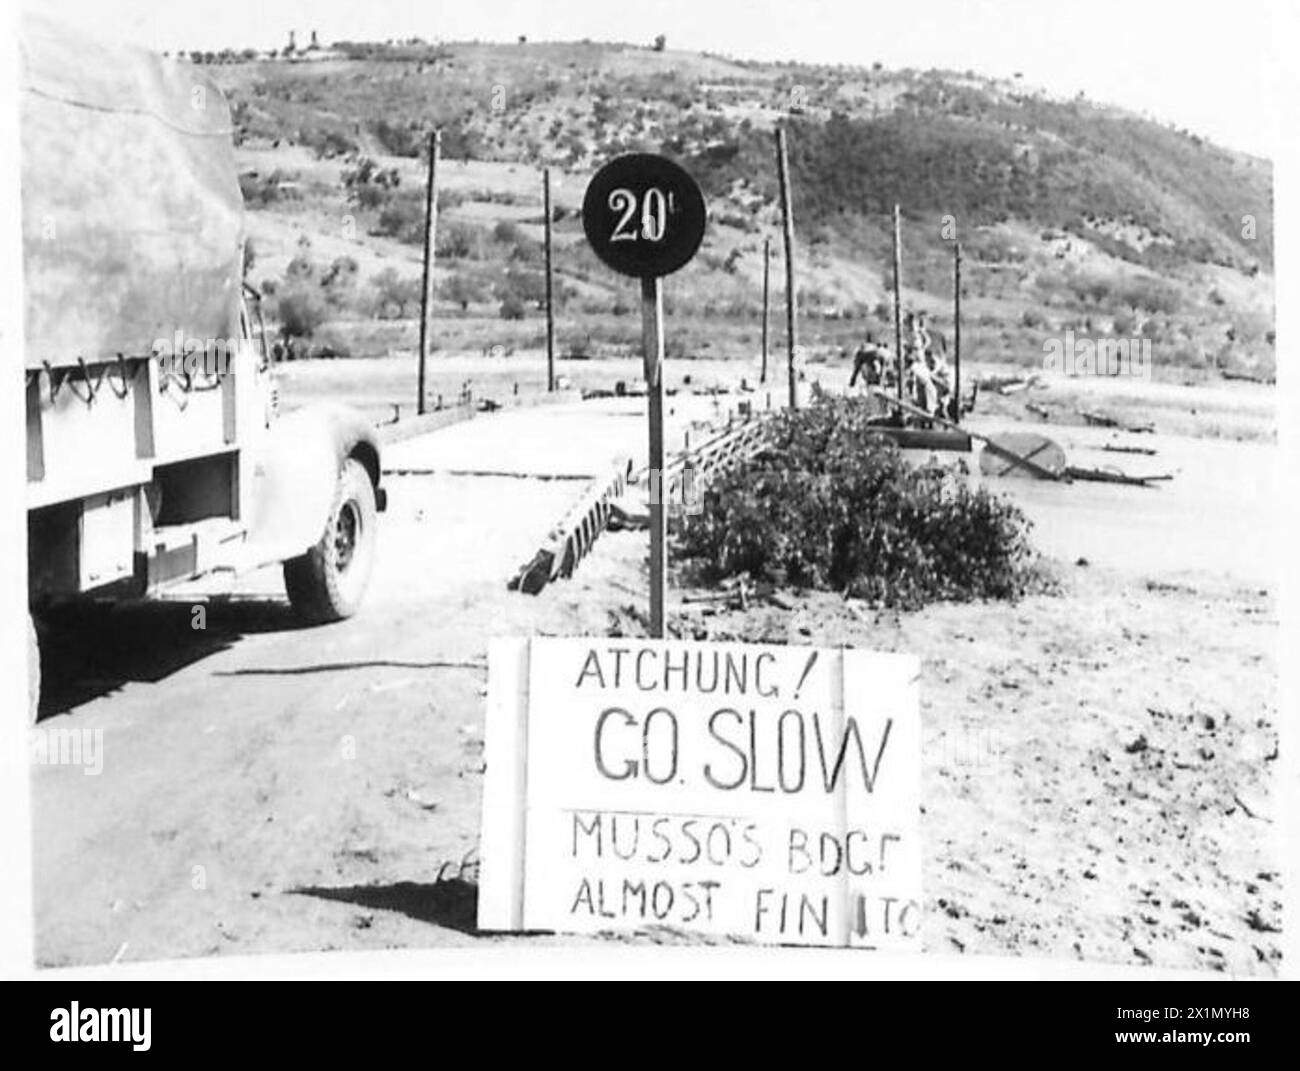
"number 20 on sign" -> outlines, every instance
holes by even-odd
[[[651,154],[627,154],[607,163],[592,179],[584,196],[583,221],[586,237],[599,258],[618,273],[644,279],[669,275],[685,265],[696,254],[703,238],[707,213],[699,187],[688,173],[669,159]]]

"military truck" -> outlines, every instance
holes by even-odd
[[[24,302],[30,699],[34,713],[39,677],[38,628],[44,609],[69,599],[136,600],[219,570],[231,574],[281,562],[288,599],[306,623],[328,622],[351,615],[360,605],[374,559],[377,512],[384,508],[379,444],[368,422],[343,406],[310,407],[279,417],[260,301],[243,280],[245,245],[243,204],[235,166],[230,109],[222,93],[201,68],[129,46],[105,44],[71,27],[30,15],[22,23],[21,124]]]

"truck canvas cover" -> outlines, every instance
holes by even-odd
[[[230,112],[223,94],[199,68],[133,47],[99,42],[75,28],[30,15],[22,23],[21,128],[26,367],[148,356],[156,339],[172,339],[178,330],[188,339],[236,338],[242,274],[243,206],[234,163]]]

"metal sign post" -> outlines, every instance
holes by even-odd
[[[664,470],[664,414],[662,277],[683,267],[695,254],[703,239],[707,213],[699,187],[687,172],[667,158],[639,153],[619,157],[602,167],[591,180],[583,200],[583,226],[587,238],[598,258],[618,272],[641,280],[643,360],[648,402],[650,550],[650,629],[652,638],[664,638],[667,551]]]
[[[641,279],[643,353],[648,405],[648,421],[650,552],[650,606],[651,636],[659,639],[664,637],[664,608],[666,597],[666,524],[664,470],[664,386],[662,372],[663,350],[663,311],[661,278],[654,276]]]

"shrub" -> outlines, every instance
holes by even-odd
[[[351,343],[335,326],[327,325],[316,331],[308,348],[308,356],[314,358],[346,358],[351,357],[353,353]]]
[[[983,489],[971,490],[958,470],[940,465],[911,469],[895,446],[866,423],[868,408],[855,399],[825,400],[809,408],[775,416],[769,445],[749,463],[721,476],[704,490],[701,512],[686,517],[680,538],[682,558],[698,579],[709,582],[744,573],[756,579],[838,591],[890,605],[913,608],[938,599],[1018,598],[1042,582],[1027,535],[1030,523],[1012,503]]]
[[[508,245],[518,245],[524,238],[523,233],[517,224],[509,220],[501,220],[494,225],[492,233],[495,241]]]
[[[394,238],[404,243],[422,245],[424,240],[425,227],[424,208],[423,202],[414,191],[402,191],[401,195],[393,197],[383,208],[378,217],[376,232],[380,235]]]
[[[356,306],[359,280],[359,266],[355,258],[348,256],[340,256],[333,261],[320,278],[320,283],[327,302],[334,309],[348,309]]]
[[[462,271],[455,271],[448,280],[444,292],[447,299],[460,305],[463,310],[467,310],[470,304],[487,300],[490,295],[490,289],[481,277]]]
[[[387,188],[372,184],[358,185],[349,192],[349,197],[358,207],[368,210],[382,209],[389,201],[392,195],[391,191]]]
[[[287,281],[277,294],[277,310],[282,334],[287,337],[310,337],[326,318],[328,309],[324,294],[319,286],[307,281]]]
[[[478,226],[458,221],[451,221],[446,223],[440,223],[436,233],[435,251],[438,258],[452,259],[481,258],[483,251],[483,232]]]
[[[545,277],[544,273],[513,267],[507,270],[499,291],[502,297],[514,299],[522,303],[542,303],[545,298]]]
[[[384,152],[389,155],[407,157],[419,157],[423,152],[426,135],[415,123],[409,123],[404,125],[381,118],[372,125],[371,130]]]
[[[308,147],[312,148],[318,159],[345,156],[356,151],[358,147],[354,139],[338,130],[324,130],[314,129],[304,131],[299,140]]]
[[[371,286],[374,296],[373,314],[379,318],[398,318],[418,312],[421,297],[422,281],[420,277],[401,277],[395,268],[387,267],[371,278]]]

